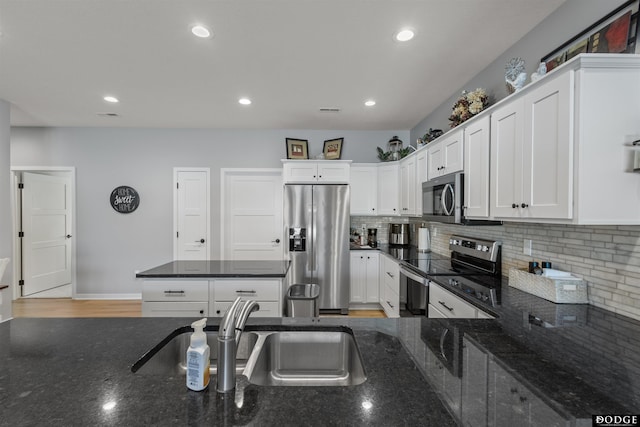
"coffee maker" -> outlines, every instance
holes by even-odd
[[[367,245],[373,248],[377,247],[377,228],[368,228],[367,231]]]

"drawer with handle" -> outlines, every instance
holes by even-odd
[[[142,317],[196,317],[209,316],[208,309],[208,302],[175,302],[171,303],[161,302],[143,302],[142,307]]]
[[[142,301],[149,301],[209,301],[209,288],[208,281],[144,281],[142,289]]]
[[[476,318],[477,309],[472,305],[468,303],[459,297],[441,287],[433,282],[430,282],[429,287],[429,304],[436,308],[440,313],[449,318]]]
[[[239,297],[245,299],[249,299],[263,301],[279,301],[282,296],[281,288],[279,280],[228,280],[222,279],[213,281],[213,297],[215,301],[232,301]]]

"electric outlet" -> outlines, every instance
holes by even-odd
[[[524,239],[523,249],[523,253],[526,255],[532,255],[532,240],[528,239]]]

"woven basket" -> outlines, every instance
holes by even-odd
[[[523,270],[512,268],[509,272],[509,286],[516,288],[555,303],[588,304],[587,285],[583,280],[568,273],[549,269],[545,271],[546,276],[536,275]]]

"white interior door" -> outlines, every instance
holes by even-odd
[[[70,178],[61,176],[54,176],[23,172],[22,207],[22,229],[24,236],[22,240],[23,260],[23,267],[22,278],[24,282],[22,289],[22,296],[28,296],[71,283],[71,246],[72,242],[71,227],[71,183]]]
[[[174,259],[179,260],[208,260],[210,256],[210,248],[209,177],[209,168],[196,169],[192,168],[175,168],[174,175],[176,184],[174,201],[175,209],[175,230]]]
[[[282,217],[283,191],[282,173],[280,169],[270,170],[236,170],[230,169],[221,171],[223,175],[222,182],[223,207],[221,228],[223,236],[221,252],[227,260],[283,260],[283,221]]]

